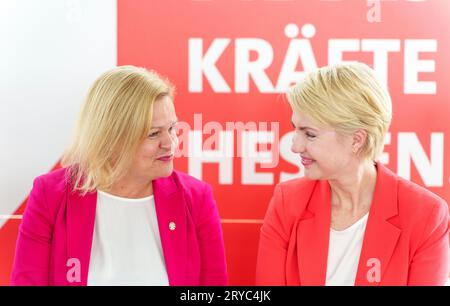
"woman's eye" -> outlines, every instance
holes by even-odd
[[[316,137],[316,136],[312,134],[307,132],[306,135],[308,138],[313,139]]]
[[[158,132],[152,132],[154,133],[150,133],[149,136],[151,138],[157,137],[156,136],[160,133]]]

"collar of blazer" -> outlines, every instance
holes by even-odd
[[[374,194],[364,237],[355,283],[357,285],[378,285],[380,282],[374,282],[368,275],[373,267],[373,263],[379,263],[381,278],[389,262],[401,232],[401,230],[392,223],[392,218],[398,215],[397,190],[398,181],[395,174],[381,164],[377,162],[377,179]],[[331,208],[330,202],[331,198],[330,188],[327,181],[317,181],[315,185],[305,211],[299,219],[296,232],[297,246],[309,246],[307,247],[298,247],[298,262],[300,278],[302,285],[325,285],[329,240]]]
[[[177,179],[175,174],[168,177],[159,179],[153,181],[153,187],[156,212],[158,220],[158,224],[164,256],[170,285],[176,285],[185,283],[186,273],[183,273],[187,267],[186,256],[184,256],[187,251],[187,242],[185,238],[186,225],[186,218],[185,199],[180,182]],[[68,283],[68,285],[87,285],[90,258],[93,236],[95,220],[97,197],[97,192],[93,192],[82,197],[77,193],[71,193],[67,195],[67,209],[66,213],[67,227],[67,259],[75,258],[79,260],[81,267],[80,284]],[[174,229],[174,224],[176,224],[176,229]]]

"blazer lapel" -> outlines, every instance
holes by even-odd
[[[328,253],[329,238],[331,213],[330,188],[327,181],[318,181],[315,186],[308,205],[304,215],[300,218],[297,229],[297,237],[298,259],[299,272],[301,285],[325,285],[326,274]]]
[[[187,267],[186,257],[187,247],[187,226],[184,206],[185,200],[183,194],[177,185],[173,176],[152,181],[155,201],[155,207],[158,220],[158,226],[170,285],[180,285],[186,283]],[[79,262],[81,270],[80,276],[80,281],[71,282],[67,280],[67,285],[87,285],[90,257],[92,245],[95,220],[97,197],[97,193],[94,192],[82,197],[77,193],[69,193],[66,214],[67,222],[67,261],[72,264],[67,267],[67,271],[73,267],[74,259]]]
[[[83,197],[76,193],[69,193],[66,213],[67,225],[67,271],[74,271],[73,269],[79,264],[80,272],[80,281],[70,281],[67,276],[67,285],[81,285],[86,286],[87,282],[90,258],[95,220],[97,197],[97,192],[87,194]],[[75,273],[72,276],[77,274]]]
[[[185,206],[185,201],[182,189],[178,187],[175,181],[174,175],[170,176],[171,177],[158,179],[153,181],[153,189],[159,230],[169,282],[171,286],[183,285],[187,283],[187,226]]]
[[[388,265],[396,245],[401,232],[399,228],[392,224],[389,220],[398,214],[397,195],[397,180],[395,174],[379,163],[377,163],[377,181],[366,227],[363,244],[361,252],[357,275],[355,281],[355,285],[379,285],[382,280],[383,275]]]

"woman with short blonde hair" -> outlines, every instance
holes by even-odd
[[[75,131],[74,140],[64,155],[62,162],[63,168],[36,178],[25,211],[19,233],[11,281],[12,285],[226,285],[227,276],[222,233],[218,211],[209,185],[185,174],[173,170],[173,157],[178,144],[176,132],[177,117],[173,103],[173,86],[155,72],[132,66],[121,66],[105,72],[93,84],[82,107]]]
[[[367,133],[366,140],[359,153],[360,156],[374,160],[381,154],[384,146],[384,138],[389,128],[392,118],[392,110],[391,99],[386,87],[381,84],[373,72],[367,65],[360,63],[341,64],[321,69],[314,73],[309,74],[304,81],[291,88],[287,95],[290,104],[293,110],[307,115],[320,124],[333,127],[341,134],[350,134],[359,129],[364,129]]]
[[[281,183],[276,188],[261,229],[256,280],[258,285],[443,285],[448,280],[450,262],[449,239],[449,216],[447,203],[436,195],[421,187],[396,175],[378,161],[392,117],[391,99],[386,87],[377,78],[374,71],[363,63],[344,63],[318,69],[310,73],[286,94],[292,109],[292,124],[295,130],[291,150],[300,156],[306,177]]]

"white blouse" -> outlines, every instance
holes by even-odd
[[[92,286],[99,285],[165,285],[169,284],[159,232],[154,200],[153,196],[137,199],[124,198],[112,195],[98,190],[94,231],[88,275],[88,285]]]
[[[368,212],[367,214],[345,230],[339,231],[330,228],[330,235],[328,257],[327,263],[326,284],[328,286],[353,286],[355,282],[363,241],[366,226],[368,218]]]

